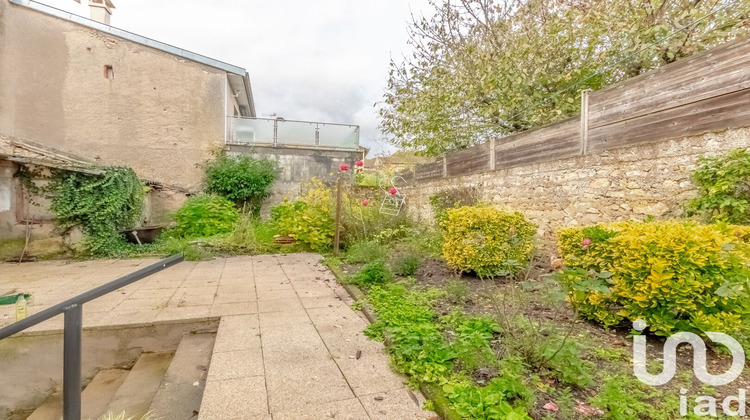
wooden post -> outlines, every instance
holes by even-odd
[[[589,114],[589,96],[590,88],[585,90],[581,91],[581,123],[580,128],[581,150],[582,155],[588,153],[588,136]]]
[[[443,172],[442,177],[447,177],[447,163],[446,154],[443,154],[442,160],[443,164]]]
[[[496,149],[496,141],[494,137],[490,140],[490,170],[493,171],[496,169],[496,165],[495,161],[496,157],[495,155]]]
[[[340,174],[337,179],[336,204],[335,226],[334,247],[334,255],[339,255],[340,247],[340,240],[341,218],[342,184],[342,177]]]

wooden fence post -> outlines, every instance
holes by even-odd
[[[493,171],[496,169],[495,156],[496,145],[496,141],[494,137],[490,140],[490,170]]]
[[[590,89],[586,89],[581,91],[581,123],[580,128],[581,150],[582,155],[588,153],[588,134],[589,112],[589,95]]]
[[[442,177],[444,178],[447,177],[447,163],[446,154],[443,154],[443,158],[442,156],[443,162],[443,173]]]

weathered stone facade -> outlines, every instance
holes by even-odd
[[[696,189],[689,177],[700,157],[717,155],[733,149],[750,147],[750,127],[713,133],[609,150],[604,152],[474,175],[414,182],[404,189],[410,214],[418,220],[431,222],[433,217],[428,198],[439,191],[453,187],[472,186],[478,189],[482,200],[498,207],[521,211],[530,219],[539,225],[539,237],[546,241],[553,239],[556,227],[583,225],[620,220],[673,217],[682,214],[684,204],[696,195]]]
[[[197,62],[26,7],[0,0],[0,134],[28,140],[74,153],[102,165],[125,165],[133,168],[140,177],[194,191],[200,189],[203,171],[195,165],[210,159],[212,150],[223,146],[226,128],[226,116],[238,113],[235,96],[230,90],[227,71]]]

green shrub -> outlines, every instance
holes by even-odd
[[[443,256],[449,267],[465,272],[474,272],[481,277],[488,277],[513,274],[529,261],[533,250],[533,240],[537,227],[526,220],[520,212],[510,213],[486,206],[466,207],[447,210],[447,218],[441,225],[444,231]]]
[[[269,221],[265,221],[248,214],[241,214],[233,230],[230,234],[218,241],[215,245],[231,253],[254,254],[272,253],[277,250],[278,245],[274,241],[275,237],[278,233],[275,224]]]
[[[176,213],[174,218],[177,224],[174,233],[179,236],[184,237],[207,237],[219,234],[228,233],[234,229],[234,225],[238,219],[239,213],[232,202],[223,197],[212,195],[197,195],[189,198]]]
[[[138,222],[142,214],[144,195],[144,187],[132,169],[123,167],[104,168],[104,174],[99,175],[67,171],[53,171],[51,178],[51,183],[44,189],[52,198],[50,209],[55,213],[55,221],[59,230],[64,232],[76,227],[80,227],[84,236],[83,243],[87,252],[96,256],[105,256],[120,255],[126,253],[129,247],[120,233],[121,230],[134,227]]]
[[[455,187],[442,190],[435,194],[430,196],[429,200],[435,220],[441,225],[447,218],[447,210],[465,206],[475,206],[478,202],[479,193],[475,187]]]
[[[294,238],[298,241],[308,245],[315,251],[325,251],[331,247],[334,234],[334,221],[331,214],[332,208],[332,196],[330,188],[314,177],[309,184],[303,185],[304,192],[301,198],[295,201],[284,200],[284,202],[271,210],[271,216],[280,235],[287,235]]]
[[[353,281],[357,284],[364,286],[370,286],[378,284],[383,284],[388,282],[393,279],[393,275],[387,267],[383,260],[375,260],[364,267],[352,277]]]
[[[216,159],[205,164],[206,186],[206,191],[211,194],[216,194],[225,197],[240,207],[248,206],[254,216],[259,216],[263,201],[270,195],[269,188],[279,174],[280,169],[277,161],[266,158],[259,158],[247,155],[233,157],[221,156]]]
[[[559,232],[559,248],[564,260],[564,270],[558,274],[558,280],[568,288],[568,299],[582,316],[608,326],[618,324],[626,320],[644,319],[653,333],[667,336],[676,331],[706,332],[711,331],[731,333],[739,330],[750,312],[748,285],[750,252],[733,227],[725,225],[704,225],[691,221],[678,221],[643,222],[631,221],[581,228],[566,229]]]
[[[330,248],[334,232],[334,223],[327,209],[320,206],[302,201],[290,202],[292,201],[286,201],[271,210],[272,218],[280,234],[292,237],[299,241],[308,245],[315,251],[323,251]]]
[[[698,188],[699,196],[691,201],[687,209],[689,215],[700,215],[707,221],[723,220],[729,223],[750,225],[750,152],[744,149],[736,149],[724,155],[711,158],[704,158],[699,161],[699,167],[693,172],[692,177],[694,182]]]
[[[420,260],[418,256],[409,254],[410,255],[402,255],[397,257],[393,263],[393,273],[398,276],[412,276],[416,273],[419,268],[420,264]]]
[[[353,244],[347,249],[346,260],[349,263],[355,264],[364,263],[369,263],[373,261],[386,258],[386,251],[377,241],[361,241]]]

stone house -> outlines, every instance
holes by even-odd
[[[92,17],[103,21],[88,20],[31,0],[0,0],[0,134],[46,145],[75,154],[102,165],[125,165],[133,168],[139,176],[190,190],[199,189],[202,171],[195,165],[210,158],[212,151],[225,143],[229,116],[255,117],[255,108],[249,76],[245,69],[106,25],[112,3],[92,4]]]

